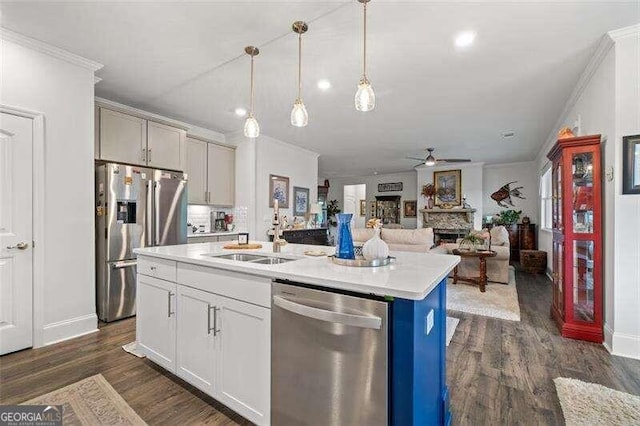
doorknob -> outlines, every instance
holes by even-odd
[[[24,242],[20,242],[14,246],[8,246],[5,248],[10,249],[15,249],[24,250],[28,248],[29,244]]]

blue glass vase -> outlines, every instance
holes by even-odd
[[[342,213],[336,215],[338,223],[337,236],[336,253],[336,257],[343,259],[353,259],[355,258],[353,241],[350,227],[353,214],[346,214]]]

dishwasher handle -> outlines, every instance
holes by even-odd
[[[377,329],[381,329],[382,325],[382,318],[375,316],[358,315],[343,313],[321,309],[294,302],[280,296],[273,296],[273,304],[292,313],[322,321],[346,325],[363,328]]]

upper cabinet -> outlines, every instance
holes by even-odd
[[[107,161],[118,162],[171,170],[184,171],[186,166],[186,130],[154,122],[135,116],[115,111],[98,106],[99,111],[96,115],[99,120],[96,124],[98,140],[96,142],[96,158]]]
[[[207,170],[208,172],[207,185],[209,193],[209,204],[219,206],[233,206],[235,199],[235,149],[212,144],[208,144],[208,161]]]
[[[219,206],[233,206],[235,201],[235,149],[214,144],[191,138],[187,138],[187,166],[186,171],[189,178],[189,203],[196,204],[205,204]]]
[[[186,158],[185,139],[186,141],[186,131],[181,129],[150,121],[148,121],[147,160],[148,166],[156,168],[164,168],[174,170],[184,170],[184,165]]]
[[[137,117],[106,109],[100,108],[99,136],[100,152],[100,158],[111,161],[128,163],[142,165],[146,165],[147,125],[147,121]]]

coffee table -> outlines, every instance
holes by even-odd
[[[486,259],[497,255],[497,251],[491,251],[487,250],[481,251],[474,251],[454,249],[451,253],[466,258],[477,258],[479,261],[479,277],[462,277],[458,276],[458,265],[454,269],[453,284],[455,284],[459,281],[470,283],[478,285],[481,292],[485,292],[486,290],[487,279],[486,268]]]

